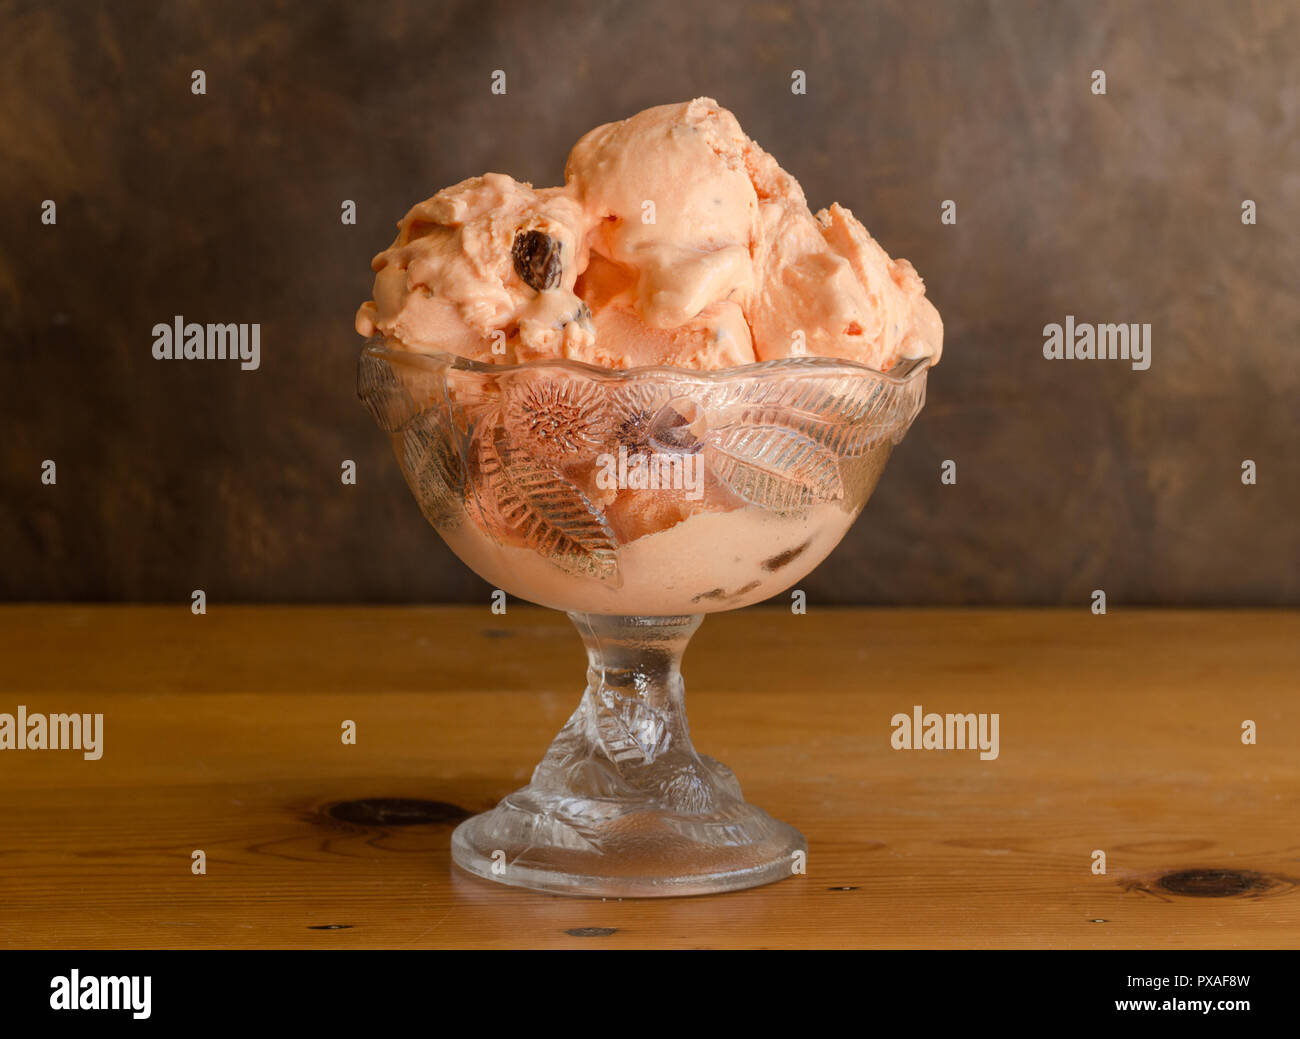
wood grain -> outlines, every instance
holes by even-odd
[[[462,873],[449,862],[449,830],[460,812],[480,811],[523,782],[579,695],[583,666],[579,641],[562,615],[512,606],[506,617],[471,608],[216,608],[198,618],[183,607],[8,607],[0,609],[1,711],[85,711],[105,714],[105,755],[93,763],[74,752],[0,751],[0,944],[11,947],[1198,947],[1295,947],[1300,941],[1300,721],[1296,706],[1300,620],[1294,612],[1044,611],[750,611],[708,618],[684,660],[695,742],[736,769],[748,797],[803,830],[810,842],[809,874],[749,892],[686,900],[597,902],[502,889]],[[974,753],[891,750],[889,719],[919,703],[929,710],[1000,713],[1000,758],[982,763]],[[406,826],[338,821],[328,806],[366,798],[409,798],[444,803],[445,820]],[[1240,892],[1214,898],[1164,891],[1161,876],[1201,870],[1189,883]],[[1242,746],[1239,727],[1247,717],[1259,725],[1258,745]],[[359,744],[341,745],[341,720],[357,721]],[[1108,875],[1089,872],[1093,849],[1107,852]],[[192,850],[207,852],[207,875],[190,874]]]

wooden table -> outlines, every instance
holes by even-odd
[[[504,617],[483,608],[235,608],[216,605],[199,617],[186,607],[6,607],[0,610],[1,712],[103,712],[104,756],[91,762],[75,751],[0,750],[0,944],[11,947],[1294,947],[1300,944],[1300,617],[1290,611],[979,610],[745,611],[708,618],[684,659],[695,744],[734,767],[749,798],[802,829],[811,845],[807,875],[741,893],[681,900],[586,901],[499,887],[460,872],[449,860],[450,828],[521,784],[577,701],[585,669],[578,638],[563,615],[512,605]],[[927,711],[999,713],[1000,755],[990,762],[969,751],[892,750],[890,718],[918,704]],[[385,797],[427,801],[406,818],[373,804],[330,806]],[[1242,745],[1244,719],[1257,723],[1258,744]],[[341,742],[344,719],[356,721],[357,745]],[[194,850],[206,853],[206,875],[191,873]],[[1106,875],[1092,872],[1094,849],[1106,852]]]

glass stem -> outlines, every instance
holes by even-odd
[[[702,616],[634,617],[570,613],[589,655],[588,684],[580,710],[590,725],[589,734],[600,750],[626,774],[630,767],[653,764],[665,755],[694,757],[684,703],[684,684],[679,665],[688,642],[703,620]]]
[[[734,795],[729,770],[697,755],[689,734],[680,664],[686,645],[702,621],[702,616],[644,617],[600,615],[569,613],[585,644],[589,660],[587,687],[577,708],[533,774],[531,790],[569,803],[590,802],[589,811],[610,810],[616,800],[625,811],[672,804],[679,808],[704,810],[715,804],[719,795]]]

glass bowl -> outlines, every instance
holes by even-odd
[[[680,657],[703,615],[763,601],[800,581],[834,548],[870,497],[889,456],[924,404],[927,361],[905,361],[888,373],[834,358],[790,358],[705,373],[665,367],[611,370],[566,360],[492,366],[447,354],[413,353],[377,338],[366,343],[359,362],[358,395],[387,434],[421,511],[461,560],[495,587],[519,598],[569,613],[588,650],[588,684],[581,701],[524,788],[457,827],[452,838],[453,861],[473,874],[502,883],[558,893],[607,897],[693,895],[751,887],[800,872],[807,845],[799,832],[745,801],[732,771],[693,748],[686,720]]]

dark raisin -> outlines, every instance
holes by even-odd
[[[538,291],[557,287],[561,279],[561,242],[540,231],[530,230],[519,232],[515,237],[512,249],[512,258],[515,271],[526,284]]]

